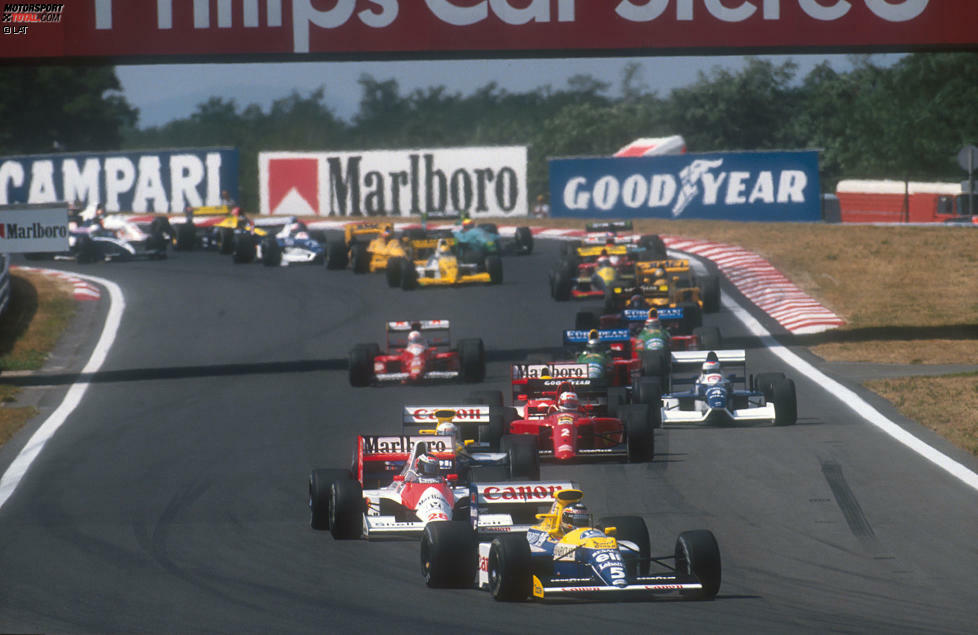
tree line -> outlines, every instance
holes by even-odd
[[[573,76],[563,88],[543,87],[517,94],[491,82],[466,96],[437,86],[403,93],[397,81],[361,76],[359,111],[347,122],[328,107],[328,87],[322,86],[304,96],[298,93],[277,100],[267,109],[216,95],[198,105],[191,116],[149,128],[136,127],[138,112],[125,101],[112,67],[0,68],[6,90],[0,98],[0,154],[64,151],[127,150],[178,147],[233,146],[240,150],[240,199],[248,210],[257,207],[257,153],[264,150],[357,150],[484,145],[528,145],[528,188],[531,195],[547,192],[547,158],[571,156],[606,156],[637,137],[683,134],[690,151],[820,149],[823,186],[829,192],[841,178],[881,178],[959,181],[965,177],[954,159],[960,146],[978,142],[978,119],[973,115],[978,101],[978,53],[914,53],[885,68],[876,64],[871,56],[852,56],[849,70],[842,72],[822,63],[801,78],[795,63],[748,58],[744,67],[734,72],[718,67],[699,75],[693,83],[661,96],[644,85],[637,63],[625,66],[612,97],[612,82],[587,75]]]

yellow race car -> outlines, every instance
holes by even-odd
[[[355,273],[383,271],[386,267],[387,260],[399,249],[399,241],[394,238],[393,224],[389,222],[380,222],[364,221],[347,225],[344,229],[344,238],[328,241],[326,251],[326,265],[328,269],[342,269],[350,265]]]
[[[502,261],[498,254],[491,254],[482,259],[467,260],[459,257],[456,252],[454,239],[447,237],[428,240],[434,244],[433,252],[426,257],[413,259],[405,257],[389,259],[387,269],[387,279],[390,286],[399,286],[405,290],[412,290],[420,286],[453,286],[477,283],[500,284],[503,278]],[[422,251],[415,251],[413,255],[417,257]]]

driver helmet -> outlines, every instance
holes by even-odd
[[[576,393],[568,391],[561,394],[558,400],[558,409],[562,412],[577,412],[579,409],[579,400]]]
[[[703,363],[702,368],[702,372],[704,375],[709,374],[715,374],[720,372],[721,366],[719,362],[715,359],[707,359],[707,361]]]
[[[469,229],[473,227],[474,227],[474,222],[472,218],[466,218],[463,219],[461,224],[463,229]]]
[[[586,506],[581,503],[576,503],[565,508],[561,516],[560,526],[562,531],[566,533],[578,528],[584,528],[592,526],[591,515]]]
[[[409,333],[408,338],[408,345],[413,345],[422,347],[426,345],[425,339],[419,331],[414,330]]]
[[[438,251],[439,256],[444,256],[449,255],[451,251],[450,247],[448,243],[445,239],[439,239],[437,251]]]
[[[628,302],[629,308],[640,308],[644,305],[643,298],[640,294],[635,294],[631,296]]]
[[[596,267],[601,267],[610,265],[611,261],[607,255],[603,250],[601,254],[596,261]]]
[[[426,453],[418,455],[414,467],[416,474],[429,477],[435,477],[439,475],[439,461],[434,457]]]
[[[589,353],[601,353],[603,348],[601,344],[600,339],[596,331],[592,330],[589,334],[586,349]]]
[[[657,314],[657,310],[653,309],[650,309],[647,318],[645,322],[645,327],[651,329],[655,328],[656,329],[660,327],[660,323]]]
[[[440,436],[451,436],[454,440],[457,436],[457,426],[450,420],[438,423],[436,430],[436,434]]]
[[[621,261],[621,260],[620,256],[616,254],[617,255],[612,255],[609,257],[609,261],[612,266],[617,266]]]

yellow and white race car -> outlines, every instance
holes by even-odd
[[[496,254],[491,254],[482,259],[477,259],[473,262],[460,257],[456,252],[454,239],[443,237],[434,240],[434,250],[427,258],[411,260],[406,258],[391,259],[388,264],[387,274],[389,286],[399,286],[405,290],[412,290],[418,287],[433,286],[452,286],[481,283],[488,284],[500,284],[503,278],[502,259]]]

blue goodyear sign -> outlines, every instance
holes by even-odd
[[[238,191],[238,150],[231,148],[211,148],[13,156],[0,158],[0,204],[45,204],[59,201],[104,204],[107,212],[129,211],[140,212],[181,212],[188,206],[220,205],[223,190],[236,200]]]
[[[553,159],[549,163],[551,216],[590,218],[682,218],[750,221],[821,221],[821,210],[818,153],[814,151],[780,152],[710,153],[628,158]]]

